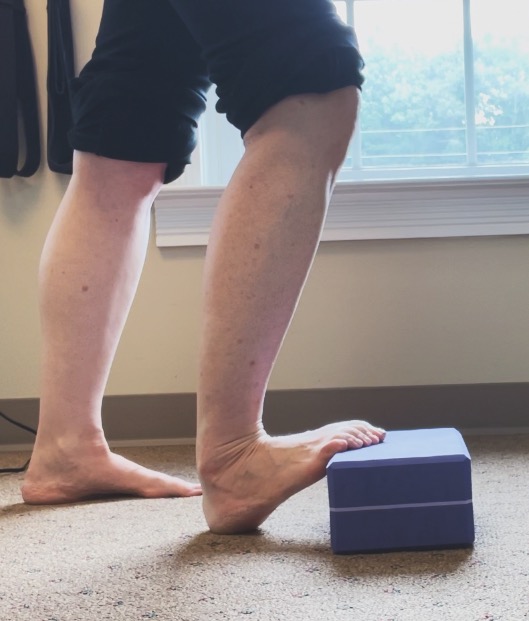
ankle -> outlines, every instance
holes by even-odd
[[[257,445],[265,441],[268,437],[262,426],[258,430],[238,435],[237,438],[224,439],[215,434],[210,434],[200,433],[197,439],[196,452],[197,471],[202,480],[210,480],[216,478],[223,470]]]
[[[108,444],[102,431],[98,431],[51,434],[42,433],[39,431],[35,444],[34,453],[51,453],[55,455],[70,456],[84,456],[87,454],[94,454],[98,455],[105,454],[109,452]]]

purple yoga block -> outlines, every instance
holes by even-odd
[[[330,512],[331,545],[335,553],[348,553],[471,546],[475,540],[471,476],[471,458],[461,434],[452,428],[388,431],[384,443],[336,454],[327,465],[327,476]]]

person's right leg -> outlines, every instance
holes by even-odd
[[[327,462],[336,452],[380,442],[385,432],[363,421],[346,421],[297,435],[276,438],[266,435],[261,421],[264,397],[270,373],[297,303],[315,253],[336,174],[343,160],[355,122],[358,97],[356,88],[349,87],[323,95],[298,95],[284,100],[268,111],[246,134],[246,152],[219,206],[209,243],[204,286],[204,313],[199,384],[197,458],[204,495],[204,510],[210,529],[221,534],[253,530],[285,499],[324,476]]]
[[[335,177],[345,155],[356,118],[362,61],[356,48],[355,33],[339,20],[332,0],[230,0],[222,3],[215,0],[170,0],[201,47],[219,97],[217,107],[244,134],[246,151],[222,198],[210,236],[205,270],[202,342],[199,367],[197,461],[204,494],[204,511],[210,528],[217,532],[239,532],[255,528],[286,498],[322,477],[329,458],[338,451],[381,441],[385,432],[361,421],[347,421],[295,436],[273,439],[264,432],[261,419],[264,397],[270,373],[291,319],[316,250]]]

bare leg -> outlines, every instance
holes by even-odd
[[[335,176],[342,162],[353,130],[358,102],[357,89],[347,88],[325,95],[306,95],[289,98],[268,111],[246,135],[246,152],[219,206],[210,241],[205,272],[203,326],[199,382],[197,460],[204,493],[204,511],[210,528],[221,534],[255,529],[286,498],[323,477],[328,459],[337,452],[381,441],[385,432],[359,420],[330,425],[308,433],[272,439],[264,432],[261,421],[264,396],[271,370],[292,317],[316,250]]]
[[[148,238],[152,201],[161,184],[164,164],[139,164],[112,160],[78,152],[75,157],[73,177],[48,236],[41,260],[40,281],[40,302],[43,344],[41,406],[38,434],[32,459],[22,489],[23,499],[29,503],[44,504],[66,502],[103,495],[127,494],[150,497],[200,495],[200,486],[148,470],[110,452],[103,433],[101,419],[101,403],[110,368],[143,266]]]

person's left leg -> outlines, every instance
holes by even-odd
[[[127,315],[133,300],[144,261],[148,239],[152,201],[161,184],[165,165],[117,161],[85,153],[75,153],[73,177],[50,230],[42,256],[40,270],[40,305],[43,342],[40,413],[37,439],[22,489],[24,501],[31,504],[51,504],[77,501],[97,496],[123,494],[147,497],[189,496],[201,494],[200,485],[146,469],[110,451],[103,432],[101,416],[102,400],[111,365]]]
[[[110,452],[101,424],[101,405],[110,368],[139,279],[147,249],[152,202],[163,181],[172,181],[184,170],[195,142],[196,120],[204,108],[209,79],[197,45],[167,1],[135,0],[105,0],[94,54],[73,84],[74,127],[71,136],[75,154],[73,176],[48,236],[42,256],[40,272],[40,305],[43,342],[39,428],[32,459],[21,491],[26,502],[44,504],[75,501],[94,496],[122,494],[150,497],[200,495],[200,485],[151,471]]]

